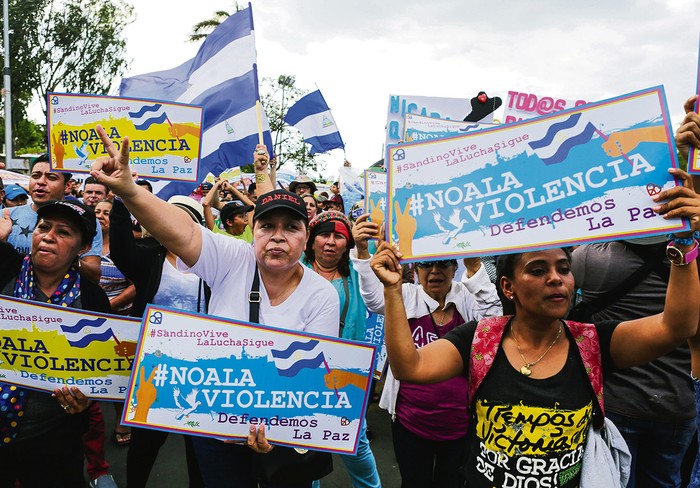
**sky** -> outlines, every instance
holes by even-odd
[[[675,131],[683,117],[683,102],[694,93],[697,78],[700,0],[639,0],[568,2],[537,0],[492,0],[488,2],[441,0],[330,1],[326,0],[252,0],[260,78],[294,75],[297,87],[311,91],[318,85],[331,109],[347,149],[335,150],[323,157],[325,177],[334,179],[345,157],[356,168],[363,169],[382,158],[389,94],[471,98],[481,91],[506,99],[508,90],[535,93],[566,99],[601,100],[657,85],[664,85]],[[215,10],[235,10],[232,0],[199,0],[195,3],[182,0],[129,0],[134,7],[136,20],[126,28],[127,57],[131,62],[126,76],[172,68],[195,55],[199,45],[186,40],[196,22],[212,17]]]

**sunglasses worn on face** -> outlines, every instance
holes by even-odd
[[[445,269],[456,265],[456,262],[453,260],[445,260],[443,261],[436,261],[416,262],[415,265],[416,267],[424,269],[431,269],[434,265],[441,269]]]

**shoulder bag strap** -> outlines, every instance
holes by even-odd
[[[341,311],[339,327],[340,326],[339,332],[339,336],[342,337],[343,330],[345,325],[345,321],[349,306],[350,297],[349,290],[348,278],[345,276],[343,276],[343,284],[345,296],[345,300],[342,312]]]
[[[260,280],[257,264],[256,262],[254,278],[248,300],[249,302],[249,322],[254,323],[259,323],[259,312],[261,297],[259,292]]]
[[[512,316],[486,318],[479,321],[476,327],[472,342],[470,356],[471,360],[469,369],[468,402],[470,406],[481,383],[491,367],[497,354],[506,325]]]
[[[593,324],[587,324],[570,321],[564,321],[571,332],[577,347],[598,405],[601,415],[594,417],[594,424],[596,428],[602,427],[604,420],[604,403],[603,388],[602,361],[600,348],[600,344],[596,328]]]

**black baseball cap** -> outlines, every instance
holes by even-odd
[[[285,209],[290,210],[307,223],[308,223],[308,215],[305,204],[302,198],[294,193],[284,190],[279,189],[264,194],[259,197],[256,203],[253,219],[254,221],[273,210],[280,209]]]
[[[228,220],[232,219],[236,215],[245,214],[253,210],[255,207],[251,205],[245,205],[242,201],[236,200],[226,204],[220,211],[220,215],[221,221],[225,223]]]
[[[83,236],[83,243],[90,243],[96,234],[97,228],[96,218],[93,210],[88,207],[81,202],[76,200],[50,200],[37,209],[38,218],[50,217],[52,215],[61,215],[69,218],[77,225]]]

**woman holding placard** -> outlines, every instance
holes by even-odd
[[[16,479],[25,487],[39,486],[72,487],[83,486],[83,463],[82,434],[87,426],[87,418],[83,413],[92,403],[76,386],[57,388],[52,395],[0,383],[0,486],[13,486]],[[110,312],[109,300],[98,285],[81,278],[78,268],[79,256],[89,249],[96,230],[96,220],[93,211],[77,201],[49,201],[38,209],[38,221],[32,236],[31,255],[22,255],[5,242],[12,225],[9,218],[0,220],[0,261],[0,294],[45,303],[106,313]],[[37,461],[41,461],[41,469],[37,469]]]
[[[402,480],[402,487],[427,487],[456,488],[461,486],[458,468],[463,460],[466,446],[467,426],[466,379],[457,377],[435,384],[425,385],[397,380],[390,364],[380,403],[392,416],[392,438]],[[463,282],[454,281],[457,265],[456,259],[414,263],[419,283],[398,283],[406,307],[407,325],[413,348],[422,348],[443,336],[466,321],[477,320],[487,316],[498,315],[502,312],[497,293],[479,259],[465,260],[466,270]],[[382,314],[386,308],[385,295],[380,282],[369,267],[370,257],[367,239],[377,234],[380,225],[367,220],[368,213],[358,218],[353,230],[357,250],[351,252],[352,263],[359,275],[360,292],[368,310]]]
[[[696,261],[698,244],[691,232],[674,235],[667,255],[673,264],[663,313],[632,321],[610,321],[593,325],[562,321],[569,311],[573,294],[574,282],[570,269],[570,253],[560,248],[502,256],[498,263],[498,283],[507,316],[467,323],[419,350],[413,345],[401,291],[400,253],[384,242],[370,264],[384,286],[387,349],[391,368],[398,379],[415,383],[432,383],[460,376],[466,378],[468,399],[471,409],[469,445],[464,469],[469,487],[515,486],[526,485],[570,487],[582,486],[606,466],[594,463],[588,470],[587,456],[593,453],[586,442],[596,438],[589,426],[603,426],[602,375],[612,370],[644,363],[666,353],[696,332],[700,315],[700,286]],[[668,217],[693,216],[700,198],[692,189],[689,175],[673,168],[672,173],[687,184],[661,193],[653,200],[669,202],[654,207],[655,211]],[[617,472],[616,484],[627,480]],[[700,231],[699,221],[693,219],[693,225]],[[615,435],[606,423],[609,437]],[[592,486],[614,486],[592,482]]]

